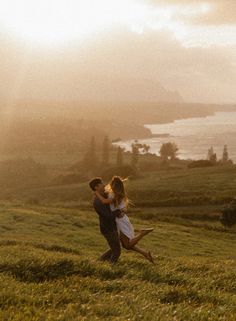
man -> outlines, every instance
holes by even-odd
[[[120,242],[117,229],[115,218],[122,215],[120,209],[112,212],[109,204],[104,204],[95,196],[93,204],[95,210],[99,216],[100,226],[100,230],[101,234],[105,237],[110,248],[110,249],[105,252],[99,259],[103,261],[108,261],[113,264],[117,262],[121,252]],[[104,184],[101,178],[93,178],[89,183],[90,188],[94,191],[98,192],[102,195],[106,197],[105,188]]]

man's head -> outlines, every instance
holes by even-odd
[[[93,178],[89,183],[90,188],[94,191],[96,191],[100,193],[100,194],[104,194],[105,190],[105,186],[101,178],[97,177],[95,178]]]

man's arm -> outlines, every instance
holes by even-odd
[[[100,193],[95,191],[95,194],[98,199],[104,204],[110,204],[114,201],[112,199],[103,197]]]
[[[110,210],[110,206],[105,205],[105,207],[98,198],[94,202],[94,207],[97,212],[104,218],[110,219],[113,218],[120,217],[121,213],[121,211],[119,210],[112,211]]]

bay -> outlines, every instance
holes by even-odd
[[[148,124],[144,126],[149,128],[154,136],[152,138],[144,139],[140,139],[138,142],[148,144],[150,147],[150,152],[159,155],[159,151],[162,144],[168,142],[172,142],[176,143],[179,149],[178,156],[181,159],[206,159],[208,149],[212,146],[217,155],[218,159],[222,158],[223,149],[224,145],[227,145],[230,158],[234,161],[236,161],[236,112],[218,112],[213,115],[205,117],[192,118],[177,120],[171,123],[163,124]],[[127,150],[131,150],[131,145],[135,140],[128,140],[116,143]]]

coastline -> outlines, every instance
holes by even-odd
[[[223,112],[216,112],[204,117],[186,117],[175,123],[147,125],[152,133],[148,138],[139,139],[139,143],[150,145],[150,152],[158,155],[158,150],[162,143],[173,142],[178,146],[180,158],[185,160],[188,159],[205,159],[208,150],[212,146],[216,154],[218,159],[221,159],[224,146],[227,146],[230,158],[235,162],[236,160],[236,150],[235,139],[234,139],[236,131],[236,110],[228,112],[224,110]],[[129,150],[135,138],[134,139],[122,140],[117,144]]]
[[[137,137],[127,138],[127,140],[134,139],[144,139],[158,137],[168,137],[170,133],[167,133],[153,134],[150,129],[145,126],[152,125],[161,125],[174,123],[176,121],[180,120],[184,120],[194,118],[204,118],[209,116],[213,116],[218,112],[236,112],[236,106],[217,106],[219,107],[214,107],[214,109],[201,110],[201,109],[196,111],[190,110],[186,112],[186,110],[178,115],[174,116],[161,115],[161,118],[156,115],[154,116],[155,121],[147,122],[140,124],[144,128],[148,130],[149,130],[149,136],[145,135],[141,137]]]

